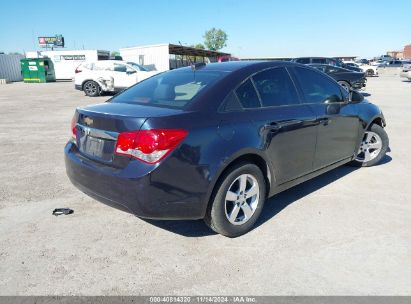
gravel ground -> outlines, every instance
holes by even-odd
[[[0,295],[199,295],[302,295],[411,295],[411,175],[409,119],[411,115],[411,82],[404,82],[394,75],[369,79],[367,89],[368,99],[382,107],[388,123],[387,130],[390,137],[391,151],[380,166],[355,170],[349,167],[342,167],[280,194],[266,202],[262,218],[255,229],[242,237],[231,239],[210,232],[201,221],[145,221],[99,203],[83,194],[72,186],[66,177],[63,158],[63,148],[70,135],[70,122],[75,107],[103,101],[109,97],[89,98],[74,89],[72,83],[29,84],[17,83],[0,86],[0,244]],[[51,213],[56,207],[69,207],[75,210],[73,215],[54,217]]]

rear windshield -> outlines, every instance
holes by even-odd
[[[185,69],[183,70],[174,70],[159,74],[137,84],[120,94],[114,97],[110,102],[118,103],[141,104],[145,105],[160,106],[176,108],[182,108],[190,102],[201,92],[223,77],[226,73],[215,71],[203,71],[199,70],[195,71]]]

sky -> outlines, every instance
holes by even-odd
[[[61,34],[65,37],[66,49],[97,49],[115,51],[122,47],[166,43],[180,43],[189,45],[203,42],[205,31],[213,27],[223,29],[228,35],[227,45],[223,50],[241,58],[317,56],[347,56],[372,57],[384,54],[388,51],[401,49],[407,44],[411,44],[411,0],[384,1],[378,0],[347,0],[343,1],[327,0],[214,0],[200,1],[172,0],[96,1],[92,0],[48,1],[5,1],[1,3],[0,32],[0,50],[6,53],[38,50],[37,37]]]

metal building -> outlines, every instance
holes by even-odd
[[[190,65],[190,62],[216,62],[221,57],[231,56],[227,53],[219,52],[172,44],[157,44],[159,45],[138,46],[134,47],[122,48],[119,50],[122,58],[127,61],[131,61],[144,66],[152,70],[156,70],[161,72],[185,66]]]
[[[56,51],[31,51],[26,53],[26,58],[50,58],[54,65],[55,75],[57,80],[66,80],[74,78],[76,68],[82,63],[87,62],[92,62],[100,60],[105,60],[109,59],[110,55],[110,51],[100,50],[60,50]]]
[[[403,54],[403,58],[407,59],[411,59],[411,44],[407,45],[404,48]]]
[[[6,79],[7,82],[12,82],[21,81],[22,79],[20,63],[20,59],[25,58],[21,55],[12,55],[0,54],[0,79]]]

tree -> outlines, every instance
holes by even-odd
[[[227,34],[222,30],[220,29],[213,28],[209,30],[208,30],[203,36],[205,40],[204,43],[206,47],[210,50],[217,51],[221,49],[226,46],[226,42],[228,38]]]
[[[205,49],[205,46],[201,43],[197,43],[194,47],[194,48],[201,49]]]
[[[121,56],[119,55],[121,54],[117,51],[112,51],[111,53],[111,57]]]

